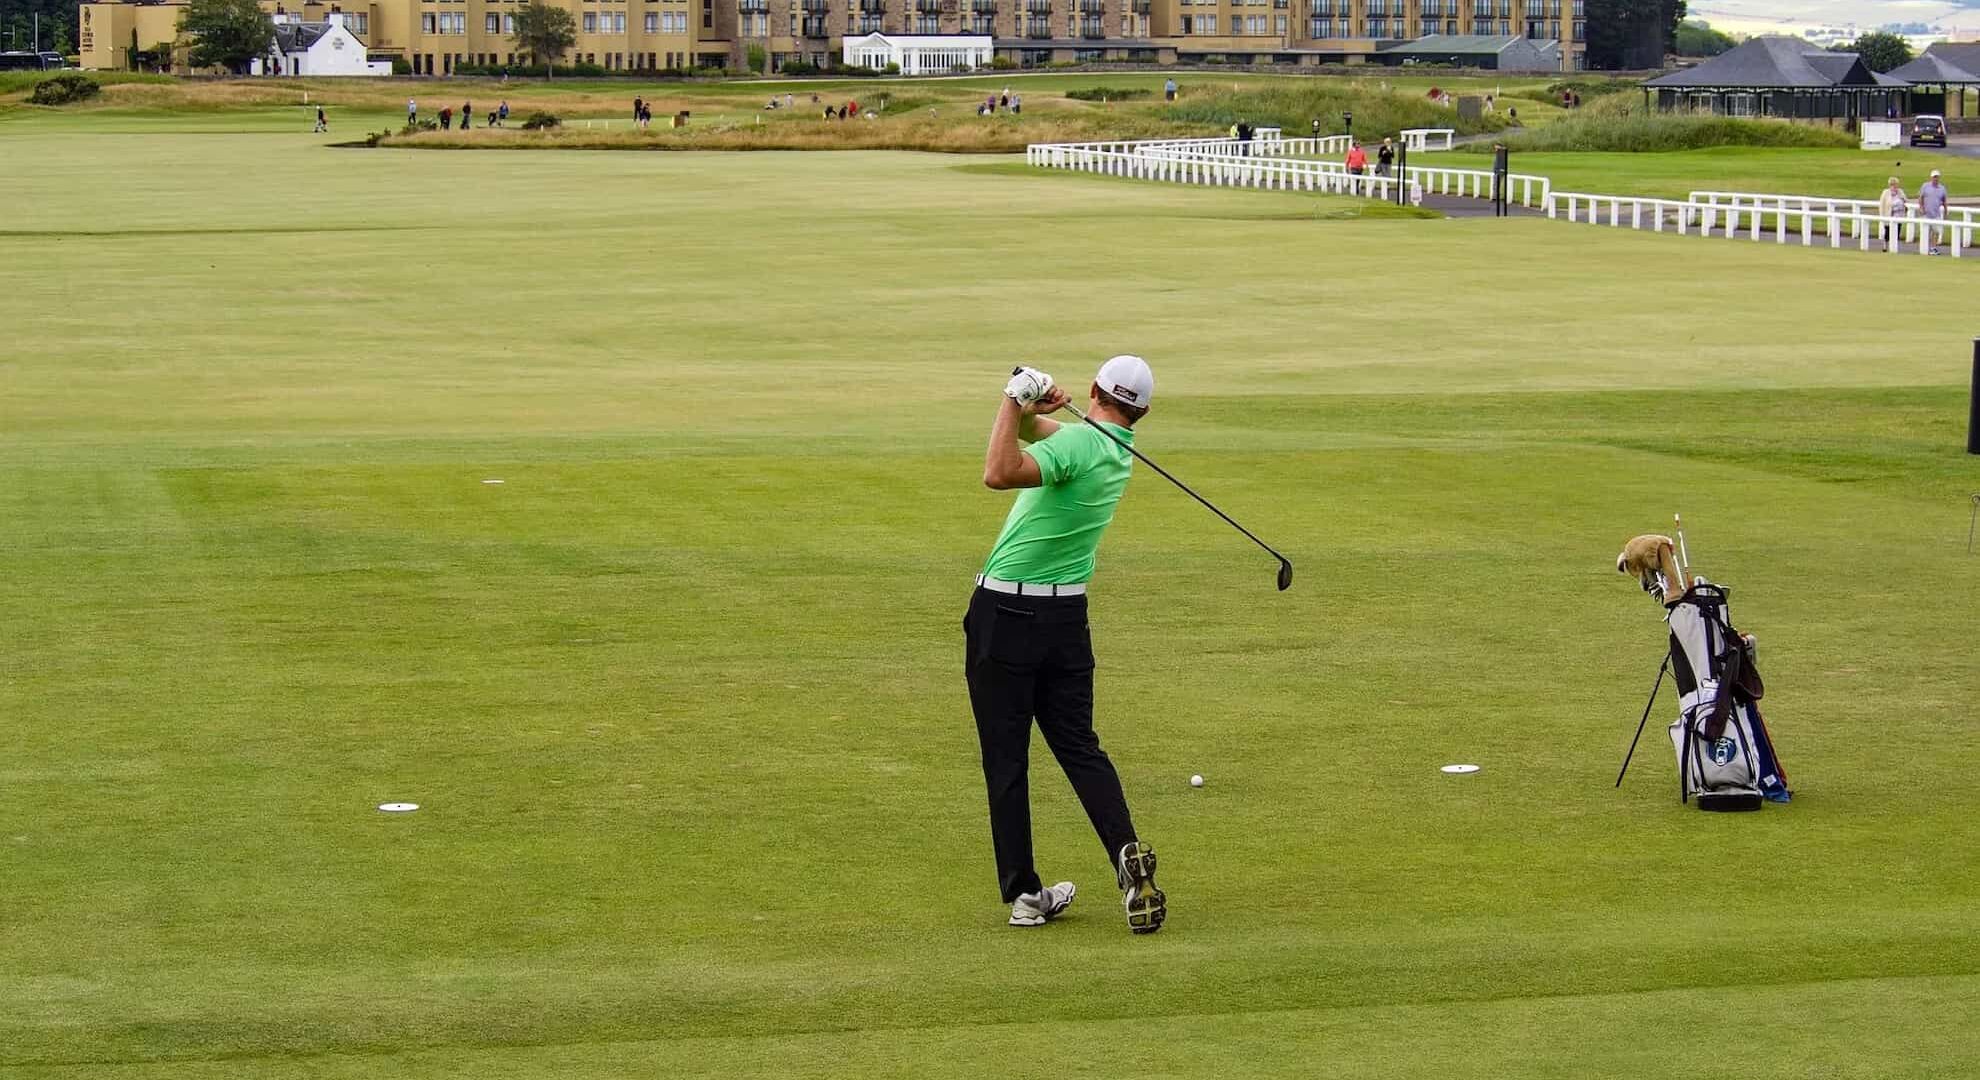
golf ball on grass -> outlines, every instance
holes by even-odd
[[[1201,788],[1204,784],[1204,780],[1203,776],[1199,774],[1195,774],[1189,778],[1189,782],[1192,787]]]

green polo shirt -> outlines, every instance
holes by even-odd
[[[1049,437],[1022,448],[1038,464],[1042,485],[1020,491],[982,571],[985,576],[1010,581],[1040,584],[1069,584],[1089,581],[1094,570],[1096,549],[1125,489],[1133,460],[1128,451],[1085,423],[1068,422]],[[1123,442],[1132,443],[1133,433],[1128,428],[1106,423],[1106,428]]]

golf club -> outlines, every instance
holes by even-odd
[[[1292,583],[1293,567],[1290,561],[1218,508],[1144,455],[1088,417],[1068,401],[1062,406],[1079,419],[1104,435],[1210,510],[1278,560],[1277,589],[1284,592]]]

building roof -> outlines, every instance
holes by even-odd
[[[1980,42],[1953,42],[1941,41],[1927,47],[1923,56],[1930,56],[1949,63],[1964,71],[1980,74]]]
[[[331,32],[333,24],[326,22],[307,23],[297,22],[293,23],[279,23],[274,26],[274,48],[282,53],[305,52],[326,34]]]
[[[1913,84],[1953,84],[1980,83],[1980,75],[1946,56],[1933,53],[1934,45],[1914,60],[1887,73],[1891,77]],[[1974,61],[1980,62],[1980,45],[1975,45]]]
[[[1749,89],[1801,89],[1870,88],[1904,84],[1877,77],[1854,53],[1826,52],[1798,38],[1771,35],[1752,38],[1730,50],[1694,66],[1650,80],[1642,85],[1654,88]]]
[[[1378,50],[1386,54],[1411,55],[1496,55],[1523,39],[1517,36],[1460,35],[1433,34]]]

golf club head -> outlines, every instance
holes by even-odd
[[[1289,560],[1281,558],[1279,571],[1277,577],[1277,591],[1286,591],[1292,583],[1293,567]]]

